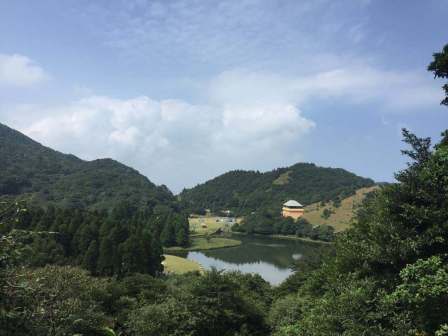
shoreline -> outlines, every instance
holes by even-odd
[[[250,234],[242,232],[233,232],[231,233],[237,235],[250,236],[265,237],[270,238],[281,239],[290,240],[294,240],[315,244],[321,244],[330,245],[334,244],[334,242],[330,242],[319,240],[314,240],[310,238],[294,236],[295,235],[290,235],[266,234],[254,233]]]
[[[212,237],[210,242],[206,242],[206,244],[202,246],[200,244],[196,246],[186,247],[172,247],[164,248],[164,253],[168,253],[173,252],[177,253],[180,252],[186,252],[201,251],[219,249],[234,247],[241,245],[243,243],[239,240],[227,238],[216,237]],[[207,240],[204,237],[193,237],[193,241],[195,239]],[[218,242],[213,243],[213,239],[219,239]],[[222,245],[218,244],[222,242]]]

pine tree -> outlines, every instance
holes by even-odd
[[[148,270],[145,269],[145,252],[143,244],[142,239],[136,235],[131,235],[125,242],[121,244],[119,248],[119,252],[121,257],[121,267],[120,274],[123,275],[135,273],[144,273]]]
[[[175,243],[175,235],[174,226],[172,221],[172,217],[166,221],[162,231],[161,234],[160,239],[164,247],[165,246],[173,246]]]
[[[176,233],[176,244],[180,246],[186,246],[188,243],[188,237],[185,229],[183,226],[179,226]]]
[[[106,237],[107,238],[102,239],[100,243],[99,255],[98,259],[97,268],[98,273],[105,275],[112,275],[114,271],[114,257],[115,253],[113,244],[110,238]]]
[[[87,269],[93,274],[96,274],[96,270],[98,259],[98,244],[96,240],[92,240],[85,254],[83,259],[82,266]]]

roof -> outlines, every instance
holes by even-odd
[[[283,206],[290,207],[302,207],[302,205],[298,202],[294,200],[291,200],[287,201],[287,202],[283,204]]]

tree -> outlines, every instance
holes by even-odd
[[[123,275],[139,272],[143,273],[147,271],[145,268],[145,262],[148,262],[145,255],[145,252],[142,240],[138,236],[134,234],[129,237],[124,243],[120,244],[119,249],[120,254],[121,258],[121,269],[120,273]]]
[[[99,255],[97,267],[97,271],[101,274],[108,275],[112,275],[114,272],[114,257],[115,253],[113,244],[110,238],[106,237],[107,238],[102,239],[100,243]]]
[[[400,273],[400,283],[390,295],[385,299],[389,303],[398,308],[401,313],[399,317],[410,325],[416,330],[426,330],[435,331],[447,321],[448,291],[448,271],[447,260],[443,259],[439,256],[433,256],[427,259],[419,259],[416,263],[406,266]]]
[[[448,44],[444,46],[442,51],[433,54],[433,60],[428,67],[428,70],[434,73],[434,78],[448,78]],[[441,104],[448,105],[448,82],[443,85],[446,97],[442,100]]]
[[[181,225],[177,228],[176,235],[176,244],[179,246],[187,246],[188,244],[188,236],[187,229],[182,225]]]
[[[161,241],[163,245],[163,246],[167,246],[167,247],[175,245],[175,237],[174,224],[172,221],[172,217],[165,222],[165,226],[164,226],[160,236]]]
[[[98,259],[98,244],[96,240],[92,240],[94,241],[91,241],[89,246],[83,259],[82,265],[83,267],[91,272],[91,274],[96,274],[96,270]]]

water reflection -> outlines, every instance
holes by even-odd
[[[292,267],[296,261],[302,258],[307,258],[315,255],[323,248],[319,245],[299,241],[278,239],[263,237],[255,237],[237,236],[236,238],[242,240],[242,245],[236,247],[205,251],[195,252],[190,252],[185,256],[189,259],[200,263],[204,268],[209,269],[212,267],[222,270],[237,270],[246,273],[258,273],[266,280],[272,284],[277,285],[289,276],[293,272]]]
[[[187,258],[200,263],[204,268],[209,269],[213,267],[220,270],[235,271],[240,271],[244,273],[251,273],[260,274],[264,279],[272,284],[279,284],[293,272],[290,268],[280,268],[270,263],[262,261],[239,263],[233,263],[208,256],[201,252],[190,252]]]

